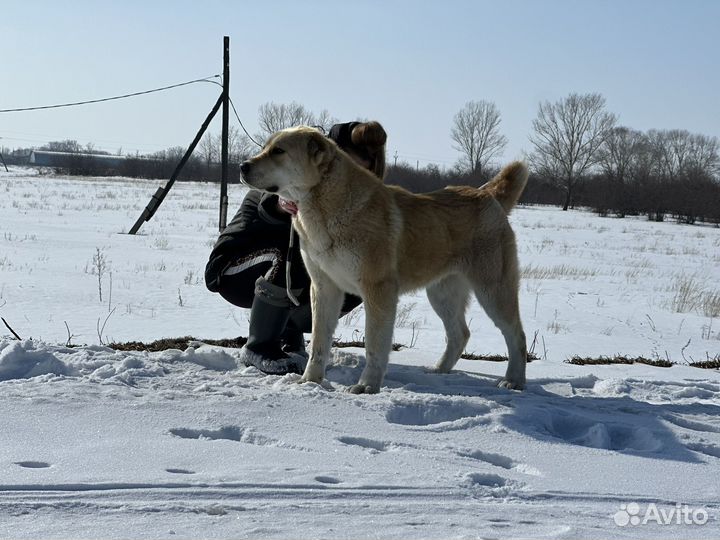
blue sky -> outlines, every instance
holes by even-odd
[[[453,117],[468,100],[487,100],[496,103],[502,115],[501,130],[510,141],[502,160],[512,160],[531,148],[528,139],[539,101],[557,101],[572,92],[599,92],[606,98],[608,110],[618,115],[621,124],[640,129],[677,128],[720,137],[720,2],[713,0],[593,0],[426,1],[374,0],[347,2],[317,0],[295,1],[58,1],[4,0],[0,14],[0,109],[43,105],[103,97],[148,89],[222,72],[222,36],[231,37],[231,96],[249,132],[257,132],[257,108],[265,102],[299,102],[315,112],[325,109],[340,120],[378,119],[389,131],[388,154],[413,164],[451,166],[459,157],[450,138]],[[219,87],[200,83],[169,92],[120,101],[59,110],[0,114],[0,145],[12,147],[38,145],[49,140],[73,139],[115,152],[149,152],[177,145],[187,146],[217,98]],[[219,118],[210,129],[219,132]]]

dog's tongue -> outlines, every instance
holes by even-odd
[[[286,200],[282,198],[279,198],[279,204],[284,211],[292,215],[296,215],[298,212],[297,206],[294,202]]]

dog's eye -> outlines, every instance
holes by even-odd
[[[279,147],[274,147],[271,151],[271,155],[280,155],[286,153],[284,152],[286,151]]]

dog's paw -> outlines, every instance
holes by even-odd
[[[300,383],[311,382],[320,384],[324,380],[325,371],[322,363],[315,362],[309,361],[305,368],[304,372],[300,381]]]
[[[379,392],[380,388],[372,385],[360,384],[356,384],[348,387],[348,392],[354,394],[374,394]]]
[[[446,374],[451,372],[451,369],[446,368],[438,366],[433,366],[435,367],[428,367],[424,368],[424,372],[431,374]]]
[[[525,381],[517,381],[509,380],[506,378],[502,378],[499,382],[497,386],[500,388],[506,388],[512,390],[523,390],[525,387]]]
[[[304,375],[296,382],[299,384],[310,383],[314,383],[318,384],[322,383],[323,379],[323,377],[322,376],[318,377],[309,377]]]

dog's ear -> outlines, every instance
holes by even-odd
[[[316,131],[309,134],[307,146],[309,158],[312,163],[317,166],[318,169],[323,173],[334,158],[336,153],[336,149],[335,145],[319,132]]]

